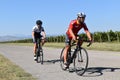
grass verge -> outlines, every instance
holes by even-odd
[[[83,44],[83,48],[84,47],[88,49],[93,50],[106,51],[115,51],[119,52],[120,50],[120,43],[93,43],[90,47],[86,47],[87,44],[85,44],[87,43]]]
[[[107,43],[94,43],[89,47],[87,47],[87,44],[89,43],[83,43],[82,47],[83,47],[89,50],[93,50],[106,51],[120,51],[120,43],[109,43],[105,42]],[[63,48],[65,45],[65,43],[46,43],[45,46],[48,47],[61,48]]]
[[[4,57],[5,56],[0,55],[0,80],[35,80],[37,79],[33,78],[31,74],[27,73],[22,69],[18,66],[14,64]]]
[[[87,43],[83,43],[82,47],[83,47],[90,50],[94,50],[107,51],[120,51],[120,43],[114,42],[106,42],[104,43],[94,43],[89,47],[85,46],[87,45]],[[49,42],[45,43],[44,47],[48,47],[59,48],[63,48],[65,45],[65,43],[47,43]],[[28,46],[33,46],[33,43],[0,43],[3,44],[10,44],[15,45]]]

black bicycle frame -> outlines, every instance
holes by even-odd
[[[69,51],[68,51],[68,62],[69,64],[73,62],[73,60],[76,57],[76,53],[77,51],[80,50],[80,53],[81,53],[81,50],[80,49],[81,49],[81,46],[79,45],[80,44],[81,38],[79,38],[77,44],[74,44],[74,43],[70,45]],[[71,55],[71,48],[72,46],[76,46],[75,51],[74,51],[73,55]],[[82,59],[82,56],[81,59]],[[81,54],[80,55],[81,55]]]
[[[40,41],[41,41],[38,37],[37,42],[37,46],[39,52],[40,50]]]

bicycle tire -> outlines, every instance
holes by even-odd
[[[61,52],[60,57],[60,65],[62,70],[65,70],[64,65],[64,63],[63,52],[65,48],[66,47],[64,47]]]
[[[43,50],[41,48],[37,53],[37,61],[36,59],[37,63],[39,63],[43,64]]]
[[[40,44],[40,40],[38,38],[37,43],[38,43],[37,46],[38,44],[36,56],[37,57],[36,62],[39,63],[43,64],[43,50]]]
[[[43,64],[43,49],[41,47],[40,52],[40,63]]]
[[[36,57],[37,58],[36,61],[38,63],[40,63],[40,54],[39,50],[37,50]]]
[[[76,55],[74,59],[74,66],[76,74],[82,76],[85,72],[87,70],[88,64],[88,54],[86,50],[86,49],[81,47],[80,49],[76,51]]]

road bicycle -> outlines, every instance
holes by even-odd
[[[39,63],[43,64],[43,51],[41,42],[42,40],[43,39],[39,38],[37,40],[37,45],[36,54],[36,58],[37,56],[36,62]]]
[[[74,70],[78,75],[82,76],[85,72],[87,70],[88,64],[88,54],[86,49],[82,47],[81,48],[81,44],[80,46],[81,42],[89,42],[88,46],[87,44],[88,48],[92,43],[91,41],[83,40],[82,39],[79,35],[78,38],[76,41],[71,41],[69,50],[68,51],[67,60],[68,66],[72,63],[73,63],[74,69]],[[64,60],[63,56],[64,58],[63,54],[65,47],[64,47],[61,52],[60,59],[60,65],[63,70],[67,70],[66,69],[64,66]],[[69,70],[69,67],[68,68]]]

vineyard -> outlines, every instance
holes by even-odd
[[[118,42],[119,44],[120,40],[120,31],[115,31],[115,32],[111,30],[108,32],[97,32],[91,33],[93,38],[94,42]],[[57,36],[48,36],[47,38],[47,42],[59,42],[57,43],[61,42],[65,42],[65,35],[59,35]],[[31,43],[32,41],[32,37],[31,39],[27,39],[14,41],[7,41],[9,42],[22,43]],[[78,34],[80,35],[80,36],[87,40],[87,37],[85,33]]]
[[[120,32],[116,31],[117,32],[113,32],[111,29],[109,32],[97,32],[91,33],[91,34],[93,38],[94,42],[120,42]],[[59,36],[51,36],[47,37],[48,42],[64,42],[65,40],[65,35],[61,35]],[[87,40],[87,37],[85,33],[80,33],[82,34],[78,34],[86,40]]]

